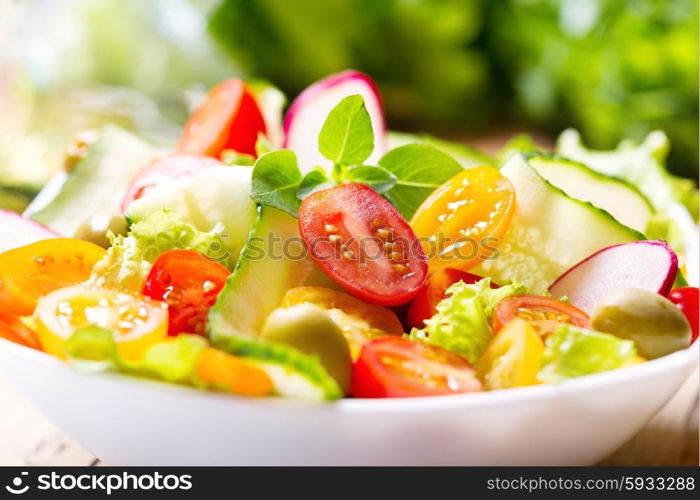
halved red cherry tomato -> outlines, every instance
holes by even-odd
[[[500,173],[497,168],[481,166],[464,170],[439,187],[423,201],[411,220],[411,226],[419,238],[423,240],[426,251],[430,256],[429,266],[431,274],[445,266],[467,271],[477,266],[484,260],[493,254],[503,239],[515,211],[516,201],[515,190],[510,181]]]
[[[456,269],[448,268],[444,268],[439,270],[432,275],[411,304],[407,314],[406,321],[409,327],[423,328],[425,325],[424,321],[433,316],[436,312],[436,307],[439,302],[446,297],[446,290],[454,283],[461,281],[467,284],[472,284],[480,281],[483,277]],[[498,288],[498,285],[491,283],[491,288]]]
[[[698,339],[699,333],[699,289],[696,287],[682,287],[671,291],[667,298],[672,302],[681,310],[686,317],[691,327],[691,336],[690,345]]]
[[[360,356],[353,366],[351,393],[354,397],[369,398],[429,396],[481,391],[482,387],[470,363],[459,355],[436,346],[397,337],[383,337],[369,341],[363,346]]]
[[[188,154],[203,155],[219,158],[222,150],[231,149],[237,152],[257,156],[255,147],[259,133],[266,133],[266,127],[264,118],[252,93],[240,79],[233,78],[222,82],[211,89],[203,102],[188,119],[177,146],[177,152]]]
[[[144,295],[153,299],[165,301],[168,305],[169,316],[168,335],[173,336],[182,333],[204,334],[207,314],[230,274],[227,268],[220,264],[207,259],[194,250],[178,250],[166,251],[156,259],[146,279],[143,290]]]
[[[514,319],[519,318],[527,321],[533,326],[543,338],[552,333],[563,323],[585,328],[589,328],[589,318],[586,313],[570,304],[551,298],[535,295],[513,295],[498,302],[493,314],[492,325],[494,333],[499,331],[505,325]]]
[[[133,201],[142,197],[146,192],[165,180],[170,179],[174,179],[191,175],[197,173],[206,167],[220,165],[220,162],[210,157],[202,156],[179,154],[171,154],[158,158],[141,169],[134,177],[130,183],[121,205],[121,209],[123,213]]]
[[[316,262],[330,277],[351,294],[368,302],[381,305],[398,305],[409,301],[417,294],[427,277],[427,267],[423,250],[414,233],[404,218],[386,199],[367,186],[359,184],[343,184],[313,193],[302,202],[299,212],[299,229],[310,254]]]

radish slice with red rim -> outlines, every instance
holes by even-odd
[[[60,237],[61,235],[39,223],[10,211],[0,210],[0,224],[2,227],[2,235],[0,239],[0,253],[41,240]]]
[[[306,88],[291,104],[285,116],[284,125],[285,138],[283,148],[294,150],[297,155],[299,166],[304,174],[317,165],[329,168],[330,162],[319,153],[318,136],[329,113],[342,99],[351,95],[362,95],[371,120],[374,133],[374,150],[366,163],[374,165],[386,150],[386,128],[382,100],[377,86],[369,76],[355,70],[347,70],[327,77]]]
[[[666,296],[671,289],[678,271],[678,258],[671,248],[663,241],[639,241],[607,247],[595,253],[574,266],[557,279],[548,289],[556,298],[567,297],[573,305],[590,314],[596,302],[613,290],[630,287],[648,290]]]

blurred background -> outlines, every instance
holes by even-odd
[[[109,121],[130,129],[158,144],[173,144],[192,104],[210,85],[232,75],[268,79],[292,97],[310,83],[330,73],[351,67],[365,71],[377,81],[383,94],[391,129],[426,132],[487,145],[519,131],[531,132],[547,144],[566,126],[578,127],[591,147],[612,148],[623,137],[641,139],[648,131],[659,127],[671,137],[672,149],[669,166],[674,173],[697,179],[698,163],[698,0],[242,0],[0,0],[0,207],[20,211],[61,164],[66,145],[76,132]]]

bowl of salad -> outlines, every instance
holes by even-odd
[[[563,132],[553,153],[519,137],[494,157],[461,144],[386,130],[380,94],[369,76],[350,70],[314,83],[285,108],[285,96],[269,84],[229,79],[212,88],[189,118],[177,144],[164,151],[113,125],[81,136],[70,147],[64,172],[51,181],[22,215],[0,212],[5,227],[0,244],[0,368],[50,419],[107,463],[128,465],[205,464],[501,464],[593,464],[638,431],[673,394],[697,364],[698,308],[697,190],[690,181],[671,176],[663,166],[669,143],[662,131],[652,132],[642,143],[624,142],[614,151],[589,151],[573,129]]]

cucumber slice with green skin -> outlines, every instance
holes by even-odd
[[[254,338],[258,336],[268,315],[280,304],[284,295],[289,289],[309,283],[316,274],[316,266],[308,255],[298,232],[297,219],[277,209],[267,206],[260,206],[259,214],[235,268],[210,311],[208,321],[208,330],[212,338],[231,335]]]
[[[552,282],[572,266],[601,249],[612,245],[645,239],[642,234],[620,223],[609,214],[589,203],[573,198],[541,177],[527,162],[523,155],[517,153],[501,168],[501,173],[510,180],[516,190],[516,210],[508,230],[496,253],[471,272],[484,277],[491,277],[496,283],[505,283],[514,280],[526,285],[532,293],[544,293]]]
[[[622,141],[614,151],[600,151],[588,149],[583,143],[580,135],[576,130],[568,129],[561,133],[557,141],[557,152],[565,157],[582,162],[591,168],[605,174],[617,176],[634,184],[651,202],[657,210],[667,209],[674,201],[685,205],[697,221],[698,213],[698,192],[693,181],[671,175],[665,168],[665,161],[670,148],[670,142],[666,134],[658,130],[650,132],[641,144],[628,140]]]
[[[277,394],[281,396],[313,401],[335,400],[343,397],[343,393],[337,383],[326,371],[316,356],[309,356],[289,346],[281,344],[267,342],[260,339],[231,336],[220,336],[213,340],[214,346],[228,353],[246,358],[248,362],[255,364],[264,370],[272,380]]]
[[[342,392],[335,381],[325,370],[316,357],[307,355],[289,346],[264,341],[260,336],[265,321],[271,312],[279,306],[288,289],[304,285],[325,285],[329,280],[307,255],[305,246],[299,236],[297,220],[284,212],[268,206],[260,206],[258,217],[236,266],[209,313],[208,320],[208,334],[214,345],[230,353],[250,358],[264,368],[275,384],[277,392],[283,395],[311,400],[337,399],[342,396]]]
[[[614,218],[623,224],[641,232],[646,231],[647,225],[654,211],[653,207],[644,195],[632,184],[619,178],[603,174],[589,168],[585,165],[556,155],[540,153],[526,154],[530,165],[548,182],[561,189],[573,198],[589,202],[611,214]]]
[[[481,165],[494,166],[495,162],[493,158],[472,147],[465,144],[447,141],[423,134],[419,135],[401,132],[389,131],[387,136],[388,150],[394,149],[407,144],[418,143],[429,144],[451,156],[465,168],[469,168]]]
[[[159,150],[137,137],[117,127],[109,125],[103,128],[100,132],[97,140],[90,148],[87,156],[78,162],[58,191],[55,184],[46,187],[57,192],[50,202],[36,211],[30,206],[25,214],[35,220],[68,237],[74,236],[80,227],[96,215],[109,217],[122,214],[119,207],[127,186],[137,171],[158,154]]]

